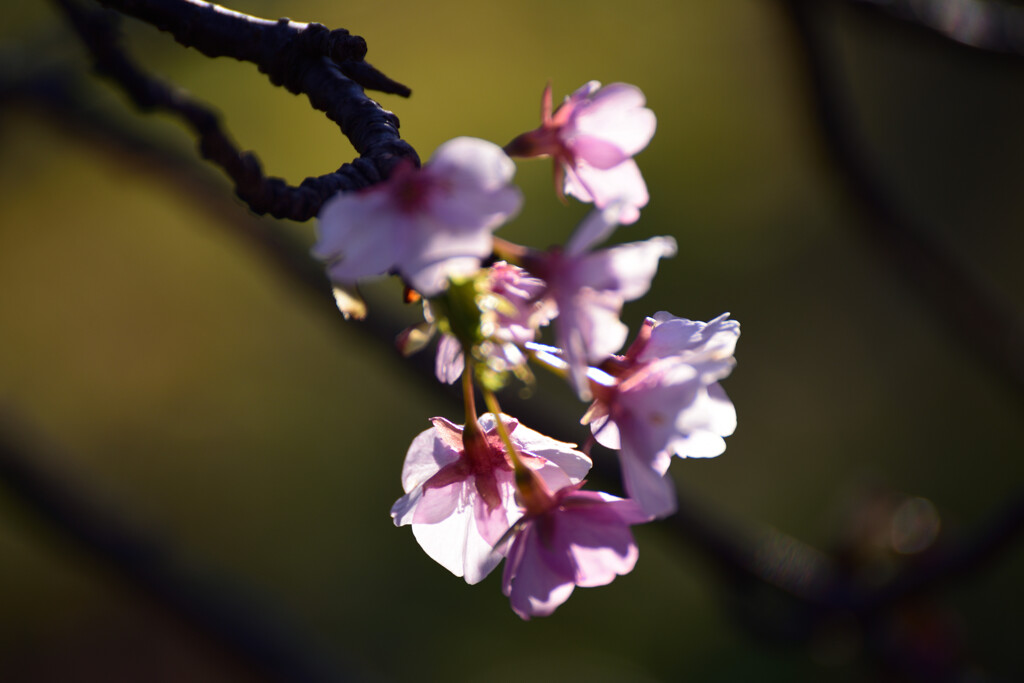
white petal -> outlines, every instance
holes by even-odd
[[[634,455],[627,447],[620,451],[620,461],[624,487],[629,496],[639,505],[643,512],[653,517],[667,517],[676,511],[676,494],[673,480],[666,475],[661,474],[650,465]]]
[[[470,276],[478,271],[482,260],[491,253],[493,239],[489,230],[475,230],[454,232],[447,230],[445,226],[432,221],[423,220],[417,226],[414,234],[410,235],[407,255],[397,267],[405,278],[417,291],[428,297],[436,294],[446,288],[449,277]]]
[[[413,515],[422,495],[422,486],[417,486],[405,495],[398,499],[392,507],[390,513],[396,526],[402,526],[411,524]]]
[[[705,390],[698,392],[693,403],[679,414],[676,421],[676,428],[681,436],[673,443],[672,450],[681,457],[715,457],[724,452],[726,445],[722,437],[731,435],[736,428],[736,413],[733,405],[719,384],[713,384]]]
[[[413,524],[412,528],[415,538],[427,555],[457,576],[464,576],[467,544],[474,542],[469,540],[471,534],[479,537],[475,530],[476,524],[471,506],[463,506],[448,518],[436,524]]]
[[[569,256],[577,256],[583,254],[594,246],[607,239],[619,224],[619,220],[623,207],[617,203],[612,203],[612,205],[604,208],[592,210],[581,222],[565,246],[565,254]]]
[[[630,156],[615,144],[597,136],[582,134],[576,136],[568,142],[568,146],[574,159],[582,161],[595,168],[603,170],[611,168],[627,160]]]
[[[464,370],[465,360],[461,345],[454,336],[447,334],[441,334],[438,344],[435,362],[435,375],[441,383],[452,384],[458,380]]]
[[[413,441],[406,455],[402,473],[402,487],[407,493],[424,483],[446,465],[458,459],[459,454],[447,446],[437,438],[436,431],[432,428],[420,433]]]
[[[618,147],[628,156],[633,156],[648,145],[656,129],[656,118],[653,112],[645,107],[645,98],[641,90],[635,86],[623,83],[612,83],[597,91],[584,106],[578,108],[577,113],[572,119],[572,130],[569,135],[588,135],[604,139]]]
[[[621,447],[621,438],[619,430],[615,422],[611,420],[606,416],[593,421],[591,426],[593,435],[596,441],[603,446],[612,450],[619,450]]]
[[[511,435],[512,439],[516,446],[532,455],[546,459],[565,474],[569,481],[574,484],[585,478],[592,465],[591,459],[576,449],[574,444],[558,441],[519,424]],[[551,489],[556,490],[565,485],[564,484]],[[551,482],[546,481],[550,487]]]
[[[598,208],[602,208],[620,200],[624,206],[618,219],[621,224],[631,224],[636,222],[639,217],[639,210],[649,203],[649,195],[646,185],[635,161],[629,159],[613,167],[605,170],[596,168],[582,161],[576,164],[573,177],[566,173],[565,194],[574,196],[583,201],[593,201]],[[585,190],[580,193],[579,188]]]
[[[679,318],[663,311],[652,316],[657,323],[651,333],[650,339],[637,359],[643,362],[672,355],[681,355],[691,362],[699,362],[704,359],[730,359],[734,352],[740,331],[739,322],[728,319],[728,312],[706,323]]]
[[[325,204],[319,216],[317,227],[319,238],[311,251],[314,257],[327,262],[329,276],[333,281],[346,284],[363,277],[384,274],[403,256],[404,236],[410,227],[406,217],[387,204],[389,196],[385,191],[372,191],[360,193],[339,194]]]
[[[657,271],[659,259],[675,255],[677,247],[674,239],[670,237],[656,237],[645,241],[623,244],[589,254],[582,259],[576,269],[575,276],[580,283],[600,291],[613,292],[624,301],[634,300],[646,294]]]
[[[448,179],[459,185],[476,187],[480,189],[496,189],[506,185],[510,182],[516,171],[515,164],[498,145],[482,139],[469,137],[457,137],[446,142],[439,146],[426,166],[431,175]]]
[[[430,211],[438,221],[453,228],[488,229],[496,227],[518,212],[523,200],[520,191],[510,184],[515,172],[515,164],[498,145],[477,138],[459,137],[440,145],[425,168],[426,172],[439,181],[438,191],[431,196]]]

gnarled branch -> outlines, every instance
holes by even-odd
[[[136,66],[120,46],[116,14],[85,9],[73,0],[56,0],[95,59],[96,70],[122,87],[140,110],[165,110],[183,119],[198,135],[201,155],[221,167],[234,181],[236,194],[256,212],[304,222],[317,214],[323,202],[337,192],[358,190],[385,179],[402,159],[419,164],[417,153],[398,135],[399,119],[364,94],[363,86],[408,96],[408,88],[389,79],[363,60],[365,41],[343,29],[331,31],[319,24],[300,24],[284,19],[274,22],[244,15],[207,3],[184,0],[110,0],[103,3],[137,17],[173,34],[178,41],[209,56],[230,56],[253,63],[275,83],[297,94],[306,94],[311,104],[337,123],[361,157],[331,173],[305,179],[297,188],[278,178],[265,176],[255,153],[238,151],[212,109],[185,93],[149,75]]]

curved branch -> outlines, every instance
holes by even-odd
[[[363,60],[368,49],[364,38],[350,34],[346,29],[329,30],[323,24],[294,22],[284,18],[274,21],[254,17],[210,3],[193,0],[97,0],[103,5],[151,24],[158,29],[170,33],[183,46],[195,48],[208,57],[229,57],[253,63],[277,85],[284,86],[294,93],[309,92],[301,87],[297,72],[301,70],[303,62],[325,57],[341,68],[346,76],[365,88],[407,97],[412,93],[409,88],[389,78]]]
[[[854,4],[895,17],[903,21],[920,27],[943,37],[976,49],[1019,57],[1024,55],[1024,7],[1004,0],[901,0],[851,0]]]
[[[966,264],[949,247],[933,236],[935,232],[903,208],[894,193],[879,178],[864,152],[867,147],[850,113],[853,109],[831,62],[830,44],[814,23],[821,4],[815,0],[780,0],[794,36],[798,62],[807,86],[807,94],[817,122],[826,164],[831,167],[863,215],[856,223],[864,238],[931,310],[934,319],[967,350],[987,365],[992,375],[1007,383],[1020,399],[1024,396],[1024,324],[1018,313],[997,291],[974,275]]]
[[[140,70],[121,49],[115,14],[86,10],[72,0],[56,0],[95,59],[96,70],[122,87],[140,110],[165,110],[183,119],[198,135],[201,155],[221,167],[234,182],[236,194],[255,212],[304,222],[317,214],[323,202],[338,192],[361,189],[384,179],[402,159],[419,165],[415,150],[398,135],[399,119],[364,94],[361,83],[408,95],[408,89],[387,78],[362,60],[366,42],[342,29],[331,31],[319,24],[298,24],[285,20],[270,22],[191,0],[129,0],[107,2],[173,33],[178,41],[211,56],[231,56],[254,63],[276,83],[295,93],[306,93],[313,107],[322,111],[339,126],[361,157],[334,172],[306,179],[296,188],[279,178],[264,176],[259,160],[252,152],[240,152],[223,129],[216,113],[206,105]]]

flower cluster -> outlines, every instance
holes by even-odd
[[[740,325],[724,314],[704,324],[660,312],[646,319],[631,345],[620,354],[629,330],[620,319],[622,307],[647,293],[660,261],[676,254],[676,240],[666,236],[602,247],[619,226],[635,223],[650,198],[634,157],[650,143],[657,122],[638,87],[620,83],[603,86],[595,81],[582,86],[553,111],[550,84],[543,93],[541,127],[514,138],[505,148],[474,138],[457,138],[442,145],[422,168],[399,166],[388,180],[362,192],[336,195],[321,211],[314,255],[325,262],[343,312],[362,311],[356,284],[368,276],[395,274],[424,299],[424,321],[399,335],[399,349],[411,354],[437,335],[436,376],[443,383],[462,382],[466,418],[460,426],[440,416],[410,444],[402,473],[403,496],[390,509],[396,526],[411,526],[414,537],[430,558],[473,585],[505,561],[501,586],[515,612],[524,619],[551,614],[576,588],[604,585],[633,569],[639,555],[630,527],[675,512],[675,489],[667,473],[673,457],[719,456],[736,424],[735,410],[718,382],[730,374]],[[563,245],[540,250],[509,242],[492,234],[518,212],[523,196],[512,184],[515,157],[553,157],[556,193],[596,205]],[[592,433],[583,449],[543,435],[502,412],[495,393],[513,379],[532,382],[531,363],[563,376],[581,400],[591,403],[580,420]],[[593,442],[617,452],[627,499],[584,489]],[[477,392],[485,401],[487,413],[477,415]],[[539,343],[546,327],[551,329],[551,344]]]

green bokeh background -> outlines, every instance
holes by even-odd
[[[508,608],[496,575],[471,588],[433,564],[388,516],[406,447],[432,415],[460,416],[456,405],[409,374],[395,352],[329,317],[221,225],[221,218],[168,178],[28,105],[0,110],[0,401],[69,455],[59,466],[165,544],[198,576],[271,610],[287,626],[362,675],[395,680],[863,680],[862,662],[751,638],[731,618],[713,570],[657,524],[637,529],[642,555],[635,571],[606,588],[581,590],[552,617],[523,624]],[[843,515],[869,487],[928,498],[941,514],[943,533],[968,527],[1021,485],[1022,403],[999,378],[950,338],[903,281],[859,236],[858,212],[822,155],[790,29],[770,0],[590,2],[335,2],[248,0],[231,5],[239,11],[346,27],[369,41],[368,61],[413,88],[413,98],[379,97],[402,121],[402,134],[425,158],[444,140],[466,134],[503,143],[537,123],[541,89],[550,78],[557,98],[590,79],[636,83],[658,116],[658,134],[639,158],[652,198],[639,223],[618,233],[619,240],[672,234],[680,255],[664,263],[649,296],[626,307],[632,326],[657,309],[704,320],[727,310],[743,324],[736,372],[724,383],[739,412],[739,427],[722,458],[675,463],[672,473],[688,491],[743,523],[772,526],[822,548],[834,545]],[[826,2],[823,22],[880,176],[989,285],[1021,311],[1024,196],[1024,68]],[[0,680],[255,680],[244,670],[120,583],[108,569],[56,537],[0,487]],[[267,171],[293,182],[334,169],[354,153],[332,122],[243,63],[205,58],[148,27],[127,21],[128,43],[143,64],[217,106],[239,146],[257,151]],[[1,65],[8,73],[54,65],[78,70],[109,121],[190,154],[194,143],[176,120],[138,113],[111,87],[89,76],[83,52],[48,3],[5,8]],[[978,676],[1024,676],[1017,649],[1024,628],[1001,620],[1024,607],[1019,581],[1024,561],[1017,549],[981,576],[955,586],[938,599]],[[563,241],[586,209],[559,204],[551,191],[549,162],[518,165],[526,207],[502,235],[539,246]],[[568,390],[553,384],[534,399],[566,419],[566,435],[581,410]],[[370,288],[375,301],[396,300],[398,288],[386,283]],[[309,245],[312,224],[279,226]],[[379,315],[415,316],[397,305]]]

